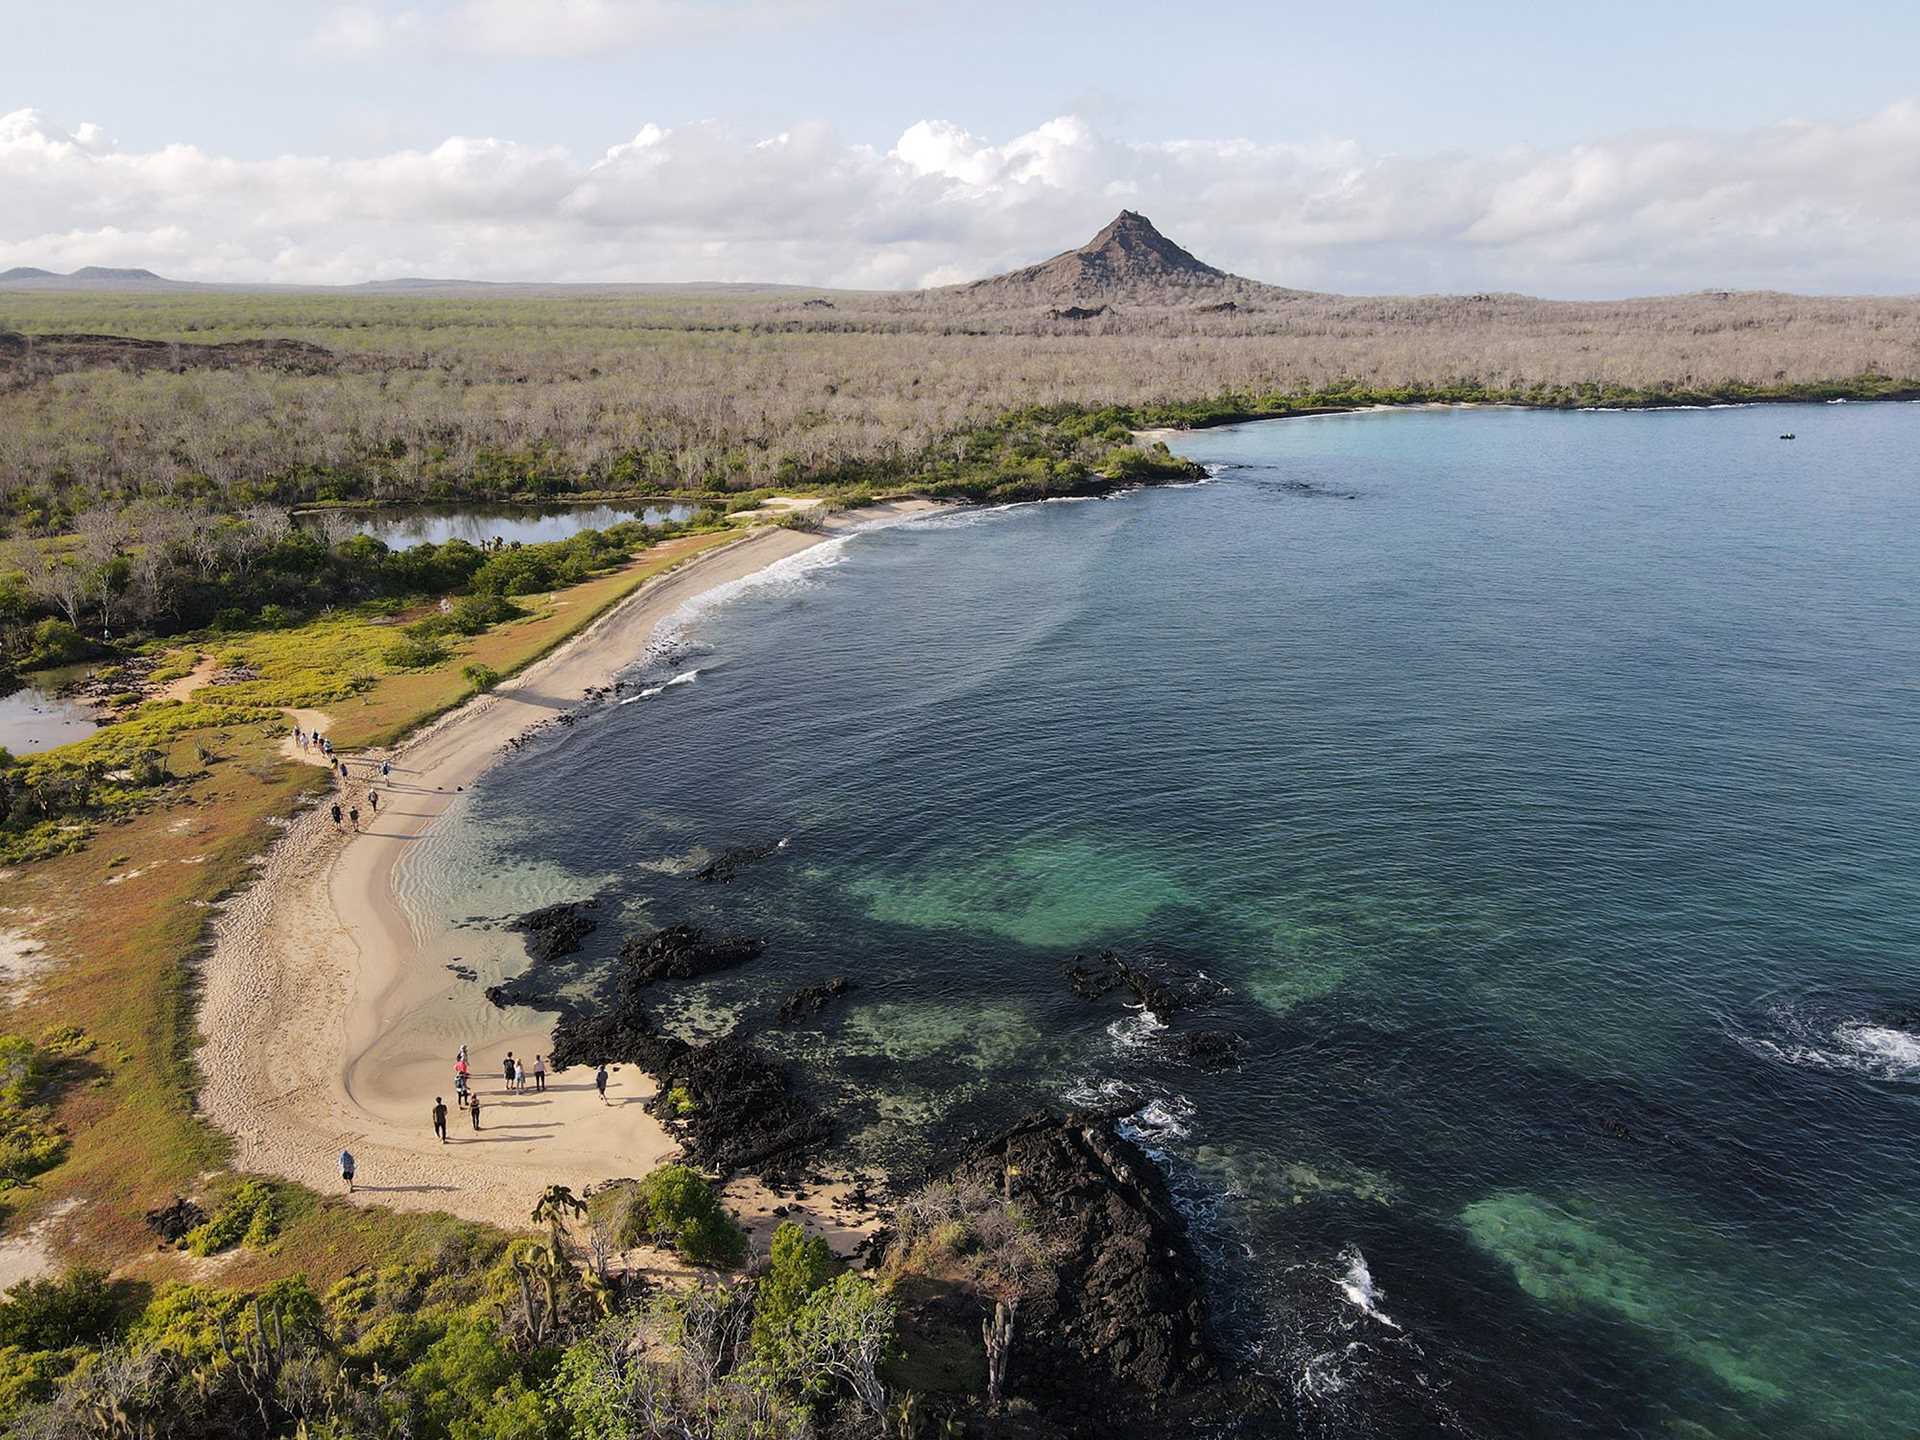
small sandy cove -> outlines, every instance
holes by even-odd
[[[941,508],[908,500],[833,518],[820,532],[761,528],[655,578],[544,660],[428,727],[391,754],[350,757],[350,802],[360,805],[365,833],[347,837],[331,824],[327,803],[299,817],[266,857],[263,873],[221,916],[203,980],[200,1109],[235,1140],[234,1167],[340,1192],[337,1157],[344,1147],[358,1160],[356,1203],[445,1212],[510,1228],[527,1228],[535,1199],[549,1182],[582,1186],[641,1174],[675,1154],[674,1141],[642,1106],[655,1087],[633,1066],[618,1067],[603,1105],[586,1070],[577,1067],[532,1091],[531,1059],[548,1051],[553,1016],[489,1009],[477,1028],[469,1010],[450,1014],[440,936],[416,936],[392,893],[393,869],[408,847],[519,736],[641,657],[658,624],[698,595],[852,530]],[[479,1133],[459,1111],[450,1114],[450,1144],[433,1136],[429,1114],[437,1094],[453,1106],[452,1064],[465,1042],[484,1110]],[[841,1186],[810,1187],[806,1218],[843,1250],[872,1223],[861,1215],[835,1213]],[[737,1181],[726,1192],[738,1215],[763,1235],[777,1200],[754,1181]],[[499,1063],[509,1050],[530,1066],[527,1094],[506,1094]],[[363,799],[370,776],[382,792],[376,819]],[[303,711],[292,722],[326,732],[326,717]],[[380,759],[392,761],[391,778],[374,776]],[[288,743],[289,759],[311,759]]]

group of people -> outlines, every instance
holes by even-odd
[[[304,752],[310,749],[316,749],[331,761],[334,753],[331,741],[316,731],[308,732],[296,726],[293,731],[293,736],[296,746]]]
[[[457,1107],[466,1109],[475,1132],[481,1129],[481,1101],[470,1066],[467,1047],[463,1044],[457,1053],[453,1069],[453,1080]],[[536,1093],[545,1093],[548,1068],[543,1055],[536,1054],[531,1070],[510,1052],[504,1057],[502,1071],[506,1094],[526,1093],[528,1078],[531,1073]],[[434,1132],[443,1143],[447,1142],[447,1107],[443,1097],[436,1096],[432,1117]],[[604,1101],[607,1072],[604,1064],[598,1072],[597,1085]]]
[[[453,1069],[456,1100],[453,1108],[466,1110],[475,1133],[481,1130],[482,1101],[471,1070],[467,1047],[463,1044],[457,1053]],[[529,1074],[533,1079],[536,1094],[545,1092],[548,1068],[543,1055],[536,1054],[531,1071],[509,1051],[501,1065],[507,1094],[525,1093]],[[450,1108],[442,1096],[436,1096],[431,1112],[433,1134],[444,1144],[448,1142]],[[350,1151],[343,1149],[339,1157],[340,1172],[348,1194],[354,1193],[356,1162]],[[611,1104],[607,1096],[610,1069],[603,1063],[596,1068],[594,1080],[596,1092],[603,1104]]]
[[[341,786],[342,799],[346,799],[350,776],[347,760],[335,756],[331,741],[315,732],[303,732],[297,725],[293,732],[296,743],[304,750],[316,744],[328,759],[330,771]],[[360,829],[360,811],[358,806],[350,803],[343,806],[341,799],[331,802],[330,814],[334,826],[348,828],[357,833]],[[367,802],[373,816],[378,816],[380,804],[379,792],[371,783],[367,790]],[[392,769],[390,760],[381,760],[378,766],[378,775],[383,780],[390,779]]]

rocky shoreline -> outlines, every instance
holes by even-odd
[[[946,1357],[938,1363],[904,1361],[913,1390],[957,1433],[1066,1437],[1187,1435],[1202,1425],[1273,1409],[1276,1397],[1232,1372],[1213,1324],[1205,1265],[1157,1162],[1121,1131],[1124,1108],[1032,1114],[957,1149],[957,1157],[913,1186],[896,1174],[878,1201],[886,1227],[863,1248],[865,1264],[894,1273],[906,1355]],[[597,902],[588,900],[548,906],[507,923],[526,935],[531,965],[508,989],[506,1001],[559,1009],[549,1052],[554,1068],[629,1064],[649,1073],[658,1087],[646,1106],[680,1144],[683,1161],[721,1180],[750,1173],[778,1195],[823,1183],[837,1126],[806,1092],[801,1074],[742,1029],[702,1044],[663,1030],[651,1006],[659,987],[749,965],[764,952],[760,939],[676,922],[624,938],[601,996],[585,1003],[560,992],[551,968],[598,929]],[[1030,1260],[1011,1308],[991,1271],[927,1265],[910,1218],[937,1191],[1017,1217]],[[1120,999],[1173,1016],[1215,998],[1222,988],[1192,967],[1110,953],[1075,957],[1063,967],[1071,989],[1090,1002]],[[805,1022],[856,988],[846,976],[834,976],[788,993],[763,1021],[769,1028]],[[1244,1040],[1228,1031],[1175,1031],[1168,1052],[1213,1069],[1236,1063]],[[696,884],[727,883],[739,866],[764,859],[772,847],[738,847],[684,878]],[[986,1382],[989,1341],[1002,1340],[1006,1366],[997,1407]]]

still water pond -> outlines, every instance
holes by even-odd
[[[56,694],[60,680],[42,675],[38,683],[26,685],[0,697],[0,747],[16,756],[36,753],[85,738],[99,727],[87,707]]]
[[[496,539],[511,543],[542,543],[566,539],[585,530],[602,530],[632,520],[651,526],[687,521],[695,514],[694,507],[682,503],[634,504],[599,504],[414,506],[376,511],[343,512],[354,524],[356,533],[372,536],[393,549],[407,549],[424,544],[440,544],[457,538],[478,546]],[[317,529],[323,522],[322,512],[309,512],[296,517],[302,525]]]

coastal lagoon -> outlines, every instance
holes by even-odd
[[[574,503],[568,504],[493,504],[407,505],[378,510],[303,511],[296,517],[303,526],[318,527],[331,515],[342,516],[353,524],[353,533],[371,536],[396,551],[458,539],[479,546],[495,541],[530,544],[563,540],[588,529],[601,530],[633,520],[651,527],[690,520],[696,512],[694,505],[671,502],[651,505]]]
[[[1117,1103],[1170,1173],[1207,1257],[1228,1338],[1244,1362],[1274,1379],[1304,1434],[1898,1437],[1920,1416],[1920,407],[1852,405],[1626,413],[1419,410],[1271,422],[1176,437],[1213,479],[1106,499],[971,511],[831,542],[696,605],[630,691],[498,766],[401,869],[401,893],[428,927],[599,894],[604,924],[565,972],[584,994],[627,932],[680,919],[768,938],[752,967],[660,993],[660,1012],[692,1032],[767,1026],[780,995],[838,973],[859,987],[808,1026],[764,1031],[839,1119],[850,1159],[912,1174],[960,1140],[1043,1105]],[[1207,975],[1222,991],[1165,1017],[1074,995],[1062,973],[1074,954],[1109,949]],[[1205,1029],[1245,1036],[1240,1063],[1217,1074],[1176,1059],[1182,1036]],[[725,885],[690,877],[721,846],[786,842]],[[525,965],[512,935],[470,930],[481,984]]]

